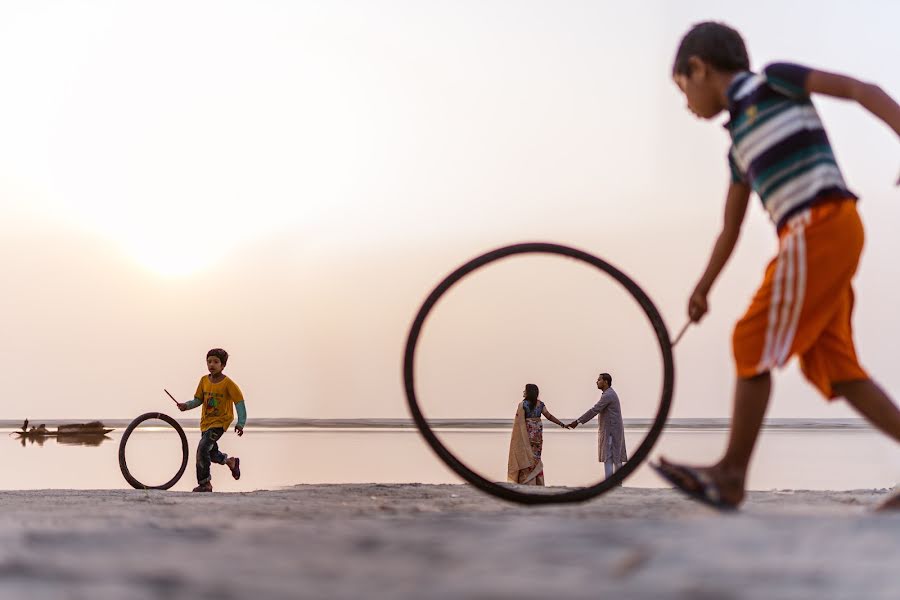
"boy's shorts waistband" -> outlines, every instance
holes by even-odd
[[[783,219],[781,223],[777,228],[777,235],[781,237],[799,225],[808,225],[813,218],[820,218],[838,209],[847,203],[851,203],[855,205],[858,199],[854,196],[829,196],[816,199],[805,205],[791,211],[788,216]]]

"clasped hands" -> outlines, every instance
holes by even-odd
[[[569,425],[563,425],[561,422],[560,424],[563,428],[570,429],[574,429],[580,424],[579,421],[575,420],[568,424]]]

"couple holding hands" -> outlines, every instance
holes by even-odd
[[[611,386],[612,379],[609,373],[600,373],[596,383],[602,394],[599,400],[579,418],[566,425],[550,413],[543,402],[539,400],[539,387],[534,384],[527,384],[523,393],[523,401],[519,404],[514,422],[508,460],[508,482],[526,485],[544,485],[544,468],[541,458],[543,442],[543,431],[542,416],[561,427],[572,429],[598,416],[598,455],[605,468],[605,477],[609,478],[627,459],[622,414],[618,396]]]

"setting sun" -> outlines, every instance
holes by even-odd
[[[160,275],[168,277],[183,277],[191,275],[214,264],[222,249],[202,239],[166,239],[158,241],[133,239],[128,241],[125,250],[135,261],[143,267]]]

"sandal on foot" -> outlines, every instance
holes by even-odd
[[[701,470],[686,466],[669,463],[651,464],[649,465],[664,479],[670,483],[677,489],[689,497],[720,511],[727,512],[735,511],[737,506],[723,500],[719,485],[707,474]],[[686,485],[685,480],[691,481]]]
[[[229,465],[232,475],[235,480],[239,480],[241,475],[240,468],[240,458],[235,457],[233,460],[233,466]]]

